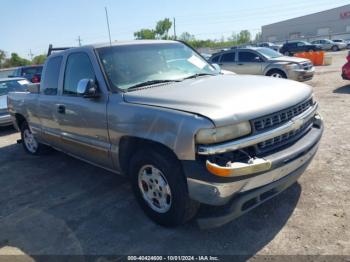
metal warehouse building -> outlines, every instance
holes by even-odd
[[[274,42],[284,42],[287,40],[303,40],[310,41],[322,38],[335,39],[335,38],[350,39],[350,4],[344,6],[316,13],[271,24],[262,27],[262,35],[263,41]]]

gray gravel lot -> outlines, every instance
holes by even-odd
[[[340,74],[340,68],[345,62],[346,51],[333,54],[333,66],[317,68],[317,73],[314,79],[308,83],[314,87],[315,94],[320,104],[326,128],[318,154],[299,182],[277,197],[229,224],[217,229],[208,231],[200,231],[194,223],[175,229],[166,229],[154,224],[144,215],[134,199],[130,187],[125,179],[55,151],[45,156],[35,157],[25,154],[21,146],[16,144],[19,134],[10,128],[0,128],[0,254],[12,253],[14,249],[29,255],[48,254],[95,254],[99,255],[120,254],[242,254],[248,258],[257,254],[276,255],[310,254],[315,255],[350,255],[350,162],[350,81],[342,81]]]

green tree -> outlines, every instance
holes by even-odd
[[[243,30],[239,33],[238,38],[238,43],[241,44],[245,44],[251,42],[251,33],[247,30]]]
[[[135,40],[136,39],[138,40],[143,39],[155,39],[156,37],[156,32],[154,30],[148,29],[141,29],[141,30],[134,33]]]
[[[39,64],[43,64],[47,58],[47,56],[43,54],[41,55],[35,56],[32,61],[32,64],[37,64],[37,65]]]
[[[179,36],[179,40],[181,40],[187,42],[195,40],[195,36],[193,35],[188,32],[184,32]]]
[[[6,57],[6,53],[2,50],[0,50],[0,68],[2,68],[2,66],[5,61]]]
[[[4,66],[5,67],[10,67],[23,66],[30,65],[31,63],[29,60],[22,58],[16,53],[11,53],[11,57],[5,61]]]
[[[156,34],[159,39],[168,39],[168,33],[171,27],[172,27],[172,23],[169,18],[165,18],[165,19],[158,21],[155,30]]]

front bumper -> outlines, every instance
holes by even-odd
[[[12,120],[10,115],[8,114],[4,114],[6,115],[0,115],[0,126],[8,126],[12,125]]]
[[[293,70],[287,71],[288,80],[289,79],[291,79],[297,81],[304,82],[302,81],[307,81],[312,79],[315,73],[315,68],[313,67],[309,70],[301,70],[303,69],[297,70]]]
[[[303,166],[304,164],[309,162],[317,151],[319,142],[323,132],[323,124],[319,127],[312,127],[307,134],[291,146],[263,158],[272,163],[272,168],[267,172],[263,172],[253,175],[235,178],[231,178],[235,181],[225,182],[226,178],[222,178],[221,180],[209,181],[210,177],[215,177],[204,168],[200,168],[200,165],[194,161],[191,166],[188,162],[184,163],[183,164],[185,172],[187,176],[188,189],[190,197],[198,202],[214,206],[219,206],[227,204],[235,195],[241,193],[270,184],[292,173]],[[199,180],[202,175],[203,179]]]

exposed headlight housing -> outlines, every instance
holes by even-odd
[[[200,129],[196,135],[196,143],[201,144],[213,144],[231,140],[247,135],[251,134],[251,126],[249,122],[243,122],[238,124],[220,127],[207,129]]]

